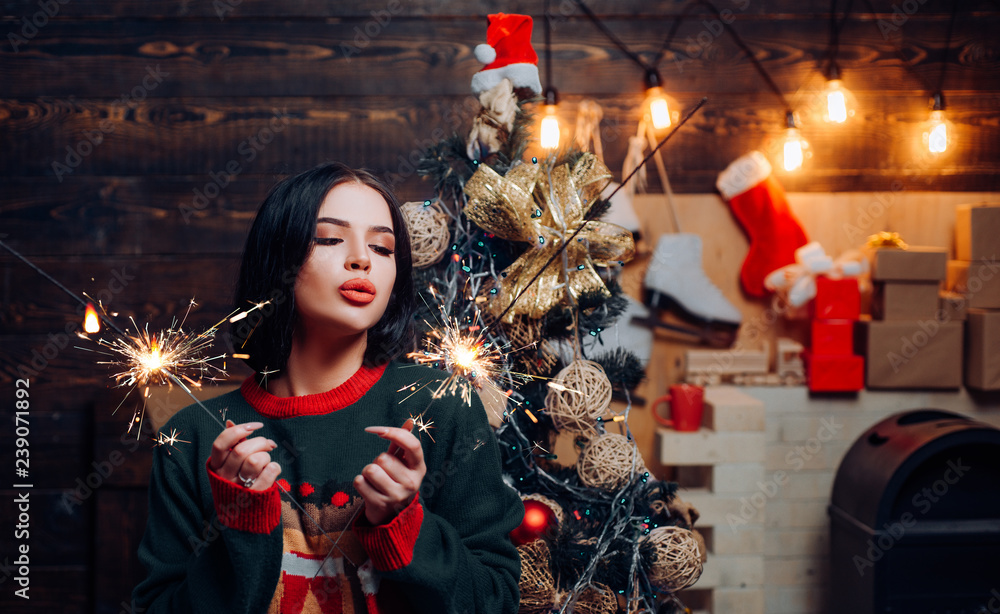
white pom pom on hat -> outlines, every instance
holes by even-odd
[[[490,64],[495,61],[497,54],[495,48],[487,44],[478,44],[474,50],[474,54],[478,61],[484,64]]]

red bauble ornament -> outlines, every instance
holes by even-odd
[[[534,500],[529,499],[524,501],[525,515],[521,525],[510,533],[510,538],[516,547],[538,539],[558,525],[558,521],[554,512],[548,505]]]

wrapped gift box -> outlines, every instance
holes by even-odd
[[[956,250],[956,259],[968,261],[987,260],[1000,258],[1000,204],[977,204],[975,205],[961,205],[956,208],[956,224],[955,228]]]
[[[1000,310],[991,310],[969,309],[967,330],[965,380],[966,387],[982,390],[1000,390]]]
[[[872,318],[879,320],[914,320],[935,317],[940,307],[939,302],[940,283],[935,281],[925,282],[874,282],[871,309]]]
[[[1000,264],[990,261],[976,261],[950,260],[947,264],[947,274],[946,289],[966,296],[968,307],[985,309],[1000,308]]]
[[[832,319],[855,320],[860,317],[860,293],[857,278],[830,279],[824,276],[819,276],[816,280],[817,291],[816,296],[812,303],[812,318],[817,319]]]
[[[811,328],[811,353],[818,355],[853,355],[853,338],[854,320],[813,320]]]
[[[858,321],[856,328],[856,352],[864,355],[866,364],[866,382],[868,388],[908,389],[957,388],[962,385],[963,333],[963,321],[942,322],[934,318],[915,321]]]
[[[861,390],[864,386],[864,358],[856,355],[824,355],[805,352],[803,356],[807,374],[809,390],[813,392],[849,392]]]
[[[951,321],[966,320],[967,314],[967,299],[962,295],[957,293],[946,291],[942,291],[939,296],[939,306],[938,319],[945,322]]]
[[[871,271],[871,279],[878,281],[939,281],[945,278],[947,265],[947,253],[944,248],[930,247],[911,246],[906,250],[894,247],[886,247],[877,249],[872,252]]]

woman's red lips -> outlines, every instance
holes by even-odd
[[[376,289],[373,283],[365,279],[357,278],[348,281],[341,285],[339,290],[342,295],[349,300],[359,303],[369,303],[374,300],[376,293]]]

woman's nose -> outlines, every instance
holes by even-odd
[[[361,248],[362,249],[354,249],[348,256],[345,262],[345,267],[351,270],[359,270],[368,271],[370,268],[371,262],[365,249]]]

